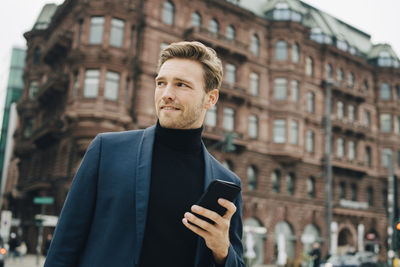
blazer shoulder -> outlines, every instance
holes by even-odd
[[[142,136],[143,136],[144,131],[145,130],[142,129],[138,130],[133,130],[117,132],[107,132],[98,134],[97,138],[100,138],[103,145],[123,145],[127,142],[140,141]]]
[[[233,182],[238,185],[241,186],[241,179],[233,172],[225,167],[209,153],[207,153],[211,162],[214,173],[215,174],[217,179],[227,180],[228,181]]]

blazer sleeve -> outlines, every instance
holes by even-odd
[[[96,193],[99,165],[101,150],[101,135],[98,135],[91,143],[88,148],[77,172],[73,180],[71,187],[64,204],[49,250],[44,267],[76,267],[81,254],[85,247],[94,211],[96,199]]]
[[[230,232],[230,245],[227,257],[225,263],[224,267],[244,267],[245,265],[243,260],[243,256],[242,233],[242,205],[242,199],[240,193],[234,204],[237,208],[236,212],[231,219]]]

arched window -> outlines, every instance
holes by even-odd
[[[209,27],[209,32],[212,34],[217,34],[219,31],[219,24],[217,20],[216,19],[212,19],[210,22]]]
[[[277,42],[275,46],[275,59],[279,61],[283,61],[287,60],[288,54],[288,49],[286,41],[282,40],[281,40]]]
[[[202,23],[202,19],[200,14],[198,12],[194,12],[193,14],[192,12],[191,21],[191,25],[194,27],[200,27]]]
[[[308,224],[305,228],[303,233],[301,237],[301,240],[303,244],[303,250],[307,255],[312,249],[312,244],[315,242],[321,242],[322,240],[320,236],[320,232],[316,226],[312,224]]]
[[[259,39],[257,35],[255,34],[254,33],[251,37],[251,44],[250,49],[253,54],[253,55],[257,56],[259,55],[260,45]]]
[[[280,177],[281,175],[279,170],[276,170],[272,172],[271,177],[272,189],[274,193],[279,193],[280,191]]]
[[[290,173],[286,175],[286,179],[287,191],[288,195],[289,195],[293,196],[295,191],[295,177],[294,173]]]
[[[332,80],[333,76],[333,70],[331,64],[326,64],[325,67],[325,74],[327,79]]]
[[[355,81],[354,74],[350,72],[348,75],[348,87],[353,88],[354,86]]]
[[[294,63],[298,63],[300,59],[300,52],[299,45],[296,43],[294,43],[292,47],[292,60]]]
[[[307,180],[307,192],[309,197],[311,198],[315,198],[315,179],[313,177],[309,177]]]
[[[314,113],[315,111],[315,94],[312,92],[308,92],[307,95],[307,111],[311,113]]]
[[[340,84],[342,82],[344,78],[344,74],[342,69],[340,67],[337,71],[337,80]]]
[[[171,2],[167,1],[168,2],[164,2],[163,6],[162,15],[162,20],[165,24],[172,25],[174,24],[174,18],[175,8],[173,4]]]
[[[247,179],[248,189],[251,190],[256,190],[257,188],[257,171],[255,167],[253,166],[249,166],[247,170],[247,175],[248,181]]]
[[[382,84],[381,82],[380,92],[380,96],[381,100],[391,100],[391,89],[389,84],[385,82],[383,82]]]
[[[305,72],[307,76],[313,77],[314,73],[313,71],[314,69],[314,65],[313,61],[311,57],[307,57],[305,63]]]
[[[235,28],[231,25],[229,25],[226,30],[226,36],[227,40],[231,40],[230,41],[235,39],[236,37],[236,33]]]
[[[287,257],[287,259],[293,262],[295,255],[295,244],[296,236],[295,236],[291,226],[286,222],[285,221],[281,221],[275,226],[274,231],[275,244],[277,249],[277,254],[285,253]],[[286,265],[284,264],[282,262],[282,265]],[[277,245],[280,244],[282,245]]]

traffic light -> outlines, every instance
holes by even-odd
[[[236,134],[232,132],[230,132],[226,134],[223,142],[223,152],[232,152],[236,150],[236,146],[234,144],[234,139],[236,136]]]

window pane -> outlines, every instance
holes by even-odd
[[[93,98],[97,97],[98,93],[99,80],[100,72],[99,70],[87,70],[85,74],[84,93],[84,97],[87,98]]]
[[[274,99],[277,100],[285,100],[287,95],[287,80],[283,78],[276,78],[274,81]]]
[[[273,139],[275,143],[285,143],[286,141],[286,120],[278,119],[279,120],[274,120],[273,135]]]
[[[249,115],[249,125],[248,134],[250,138],[257,138],[258,136],[258,120],[257,116],[253,115]]]
[[[337,141],[337,155],[340,159],[341,158],[344,156],[344,140],[342,138],[338,138]]]
[[[259,78],[258,74],[254,73],[250,73],[250,94],[254,96],[258,96],[259,92]]]
[[[226,66],[226,76],[225,74],[226,82],[233,84],[236,82],[236,67],[234,65],[227,63]]]
[[[39,88],[38,81],[32,81],[30,84],[28,93],[29,91],[28,98],[32,100],[36,98],[38,91]]]
[[[306,134],[306,151],[309,152],[314,152],[314,143],[315,141],[314,132],[310,130],[308,130]]]
[[[310,76],[311,78],[313,75],[313,60],[309,57],[307,57],[306,60],[305,71],[306,75]]]
[[[344,78],[344,74],[342,69],[338,69],[337,72],[337,79],[340,84],[342,82]]]
[[[400,133],[400,116],[396,116],[394,123],[394,131],[397,135],[398,134]]]
[[[355,78],[354,80],[354,75],[353,73],[349,73],[348,76],[348,86],[352,88],[353,86],[354,88],[354,84]]]
[[[234,129],[234,116],[235,114],[233,109],[231,108],[224,108],[224,112],[223,125],[224,130],[229,131],[233,131]]]
[[[236,35],[236,34],[235,30],[233,26],[229,25],[227,28],[226,33],[226,38],[229,40],[234,40]]]
[[[293,144],[298,144],[299,136],[299,127],[298,122],[294,121],[291,121],[291,126],[290,139],[290,143]]]
[[[344,114],[344,106],[343,102],[339,101],[337,103],[337,117],[339,118],[343,118]]]
[[[333,70],[331,65],[330,64],[326,64],[325,67],[325,74],[327,79],[332,79],[333,75]]]
[[[292,60],[294,63],[298,63],[299,61],[299,46],[295,43],[292,48]]]
[[[369,111],[365,111],[365,124],[368,126],[372,125],[371,124],[371,113]]]
[[[355,158],[356,149],[355,142],[353,141],[349,141],[348,146],[348,156],[350,160],[354,160]]]
[[[286,175],[287,192],[290,196],[294,195],[295,185],[295,177],[293,173],[290,173]]]
[[[308,195],[310,198],[314,198],[315,196],[315,182],[314,178],[310,177],[309,179],[308,177],[307,184],[307,189]]]
[[[382,166],[384,167],[388,167],[390,163],[390,159],[393,155],[392,150],[389,148],[384,148],[382,154]]]
[[[169,2],[165,2],[163,5],[162,21],[166,24],[171,25],[173,25],[174,21],[174,6],[173,4]]]
[[[214,106],[207,110],[206,117],[205,121],[206,125],[213,127],[217,126],[216,125],[217,115],[217,108],[214,104]]]
[[[287,60],[288,55],[287,54],[287,43],[285,41],[281,40],[277,42],[275,46],[275,59],[281,61]]]
[[[344,182],[340,182],[339,187],[339,199],[345,199],[346,197],[346,184]]]
[[[355,117],[355,110],[353,105],[349,105],[348,108],[348,117],[349,121],[354,121]]]
[[[365,149],[365,159],[367,166],[371,166],[372,161],[370,160],[372,159],[371,156],[371,149],[368,145]]]
[[[373,189],[372,187],[368,187],[367,192],[367,201],[369,206],[372,207],[373,205]]]
[[[274,193],[279,193],[280,191],[280,172],[276,170],[273,173],[272,171],[271,177],[272,189]]]
[[[191,25],[194,27],[200,27],[202,23],[201,15],[197,12],[193,13],[192,14],[191,21]]]
[[[390,133],[392,132],[391,125],[392,117],[391,119],[391,114],[381,114],[380,117],[381,128],[381,132],[386,133]]]
[[[254,35],[252,35],[251,38],[251,45],[250,49],[253,54],[253,55],[258,56],[259,54],[259,49],[260,43],[259,45],[259,40],[258,36]]]
[[[391,98],[391,89],[388,83],[383,83],[381,84],[380,93],[380,98],[383,100],[390,100]]]
[[[101,44],[103,39],[104,23],[104,17],[92,17],[91,20],[90,29],[89,40],[89,44]]]
[[[122,47],[123,43],[123,40],[125,23],[124,21],[119,19],[113,18],[111,21],[111,28],[110,41],[110,45],[118,47]]]
[[[291,100],[294,102],[298,102],[299,100],[299,88],[298,81],[294,80],[292,80],[291,83]]]
[[[357,201],[357,186],[354,184],[352,184],[351,187],[351,200],[353,201]]]
[[[118,98],[119,88],[120,80],[120,76],[118,73],[112,72],[107,72],[106,76],[105,89],[104,95],[105,99],[110,100],[117,100]]]
[[[257,173],[255,167],[251,166],[249,166],[247,170],[248,184],[248,189],[251,190],[255,190],[257,187]]]
[[[210,33],[215,34],[219,32],[219,23],[214,19],[210,21],[209,29]]]
[[[315,111],[315,97],[314,93],[310,92],[308,92],[307,95],[307,111],[311,113],[314,113]]]

